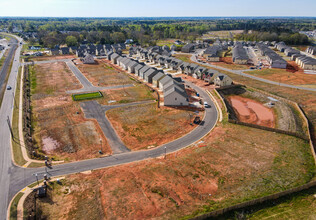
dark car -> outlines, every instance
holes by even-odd
[[[7,86],[7,90],[11,90],[13,88],[11,86]]]
[[[196,118],[195,116],[194,123],[195,124],[200,124],[201,123],[201,119],[198,115]]]

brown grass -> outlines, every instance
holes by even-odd
[[[313,162],[310,155],[305,153],[310,149],[308,145],[301,140],[283,135],[236,125],[226,124],[216,128],[199,146],[189,148],[167,156],[167,159],[159,158],[96,171],[89,175],[81,174],[72,175],[66,181],[62,187],[54,192],[53,196],[54,206],[47,203],[40,204],[45,214],[56,218],[71,219],[91,219],[90,216],[99,215],[107,219],[117,218],[122,219],[146,219],[150,218],[167,219],[176,219],[188,215],[194,215],[219,208],[274,192],[280,191],[306,182],[310,179],[309,167]],[[68,195],[63,193],[68,186],[72,192]]]
[[[97,157],[100,146],[100,138],[102,138],[104,152],[109,154],[110,150],[99,126],[96,121],[85,119],[78,102],[72,102],[70,94],[66,94],[66,90],[80,89],[81,85],[76,78],[67,67],[65,63],[59,62],[34,66],[34,72],[31,77],[37,81],[32,83],[32,87],[33,125],[35,129],[34,135],[35,140],[42,151],[46,154],[57,159],[78,160]]]
[[[81,71],[94,86],[105,86],[118,85],[129,84],[133,84],[134,81],[131,80],[128,75],[126,75],[123,71],[119,71],[115,69],[111,66],[110,65],[100,61],[96,61],[98,62],[95,64],[80,64],[76,66],[81,70]]]
[[[123,141],[130,149],[134,150],[145,149],[149,146],[157,146],[171,141],[187,133],[195,127],[190,125],[190,118],[189,114],[194,114],[191,112],[167,107],[157,108],[157,102],[152,104],[149,104],[126,107],[109,111],[107,115],[109,119],[114,126],[119,135]],[[192,116],[191,120],[193,120]]]

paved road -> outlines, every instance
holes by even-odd
[[[10,201],[17,192],[26,186],[36,181],[34,174],[38,172],[39,178],[43,178],[43,176],[46,172],[45,168],[37,168],[27,169],[18,167],[13,164],[11,160],[10,133],[6,121],[7,115],[11,118],[13,111],[13,99],[12,92],[15,91],[16,85],[16,78],[18,71],[21,46],[19,46],[15,54],[15,60],[12,67],[8,82],[13,87],[12,91],[7,90],[5,92],[3,103],[0,109],[0,147],[1,151],[0,158],[0,216],[1,220],[5,218],[9,201]],[[205,120],[204,118],[203,123],[187,135],[171,142],[150,150],[139,151],[122,153],[107,157],[76,162],[53,166],[53,168],[48,170],[48,174],[52,176],[63,175],[95,169],[108,167],[157,157],[164,155],[166,149],[167,153],[179,150],[199,140],[211,130],[216,124],[218,116],[215,106],[206,92],[193,84],[188,82],[191,87],[197,90],[201,97],[210,104],[211,108],[206,109]]]
[[[201,89],[193,84],[188,82],[188,84],[198,92],[204,100],[210,103],[211,108],[206,109],[205,119],[204,119],[202,124],[190,133],[183,137],[161,146],[150,150],[139,151],[123,153],[107,157],[76,162],[59,165],[54,166],[52,169],[48,170],[48,175],[54,176],[75,173],[95,169],[103,168],[138,161],[161,156],[165,154],[165,147],[167,153],[179,150],[199,140],[211,130],[215,126],[218,117],[215,105],[205,91]],[[19,190],[31,183],[36,181],[34,174],[37,173],[39,178],[43,178],[43,176],[46,172],[44,168],[23,169],[11,165],[10,168],[12,174],[10,176],[10,190],[7,198],[11,199]],[[5,206],[1,206],[2,211]],[[9,163],[9,160],[5,161]]]
[[[155,102],[152,100],[148,101],[144,101],[124,104],[118,105],[100,105],[97,101],[93,101],[81,102],[80,105],[83,110],[84,113],[86,118],[92,119],[96,119],[100,126],[112,150],[113,154],[118,154],[131,151],[125,145],[117,134],[115,130],[106,116],[106,111],[117,108],[137,105],[151,103]]]
[[[191,56],[191,60],[194,62],[209,66],[215,68],[223,70],[229,72],[246,77],[253,79],[270,84],[286,87],[290,88],[303,90],[312,91],[316,92],[316,89],[314,88],[310,88],[298,86],[281,83],[265,79],[248,74],[244,73],[248,71],[252,71],[251,69],[247,70],[233,70],[218,66],[207,63],[198,62],[196,58],[196,54],[194,54]]]
[[[13,39],[10,40],[11,47],[10,47],[8,55],[5,59],[5,60],[0,71],[0,89],[4,86],[5,80],[7,76],[8,72],[9,67],[10,69],[10,64],[13,57],[14,57],[14,53],[17,47],[17,40],[13,38]],[[0,97],[1,99],[1,95],[0,93]]]
[[[15,92],[16,84],[16,77],[18,72],[19,62],[19,57],[21,46],[18,47],[14,55],[14,59],[12,67],[11,72],[8,79],[8,83],[12,88],[12,90],[5,90],[4,96],[0,110],[0,151],[1,149],[0,158],[0,216],[0,220],[5,219],[6,214],[6,210],[8,202],[11,197],[9,197],[9,193],[11,186],[10,182],[13,181],[11,177],[13,173],[15,168],[11,160],[11,152],[10,141],[11,143],[10,132],[6,123],[7,117],[11,118],[13,110],[13,93]],[[9,68],[10,62],[4,62],[3,68]],[[16,47],[16,44],[11,47]]]

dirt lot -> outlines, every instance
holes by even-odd
[[[135,82],[134,81],[130,79],[128,75],[127,75],[121,71],[116,70],[114,67],[106,63],[99,60],[94,64],[80,64],[76,66],[80,69],[80,70],[94,86],[106,86],[117,85],[132,84]]]
[[[275,126],[275,117],[272,109],[269,108],[263,105],[263,104],[250,99],[235,95],[236,96],[229,96],[228,99],[233,107],[235,111],[237,114],[238,119],[243,122],[260,125],[262,126],[274,128]]]
[[[315,85],[316,87],[316,75],[309,74],[305,74],[303,70],[299,68],[295,62],[291,61],[287,63],[289,63],[288,69],[265,69],[259,70],[249,71],[246,73],[250,74],[274,81],[293,85]]]
[[[131,150],[147,149],[150,146],[158,146],[171,141],[182,136],[192,130],[195,126],[190,126],[190,114],[193,115],[192,111],[182,110],[166,107],[157,108],[157,103],[149,104],[126,107],[108,111],[107,116],[123,141]],[[191,118],[193,122],[193,116]]]
[[[220,57],[220,62],[209,62],[210,64],[226,68],[236,70],[242,70],[249,69],[250,67],[250,65],[244,65],[234,64],[231,57],[222,57],[221,59]],[[204,60],[206,59],[202,59],[200,60]]]
[[[52,60],[67,59],[72,59],[77,57],[74,55],[59,55],[57,56],[45,56],[35,57],[29,58],[29,61],[37,61]]]
[[[102,138],[103,148],[105,153],[110,153],[110,149],[107,145],[106,140],[97,122],[93,120],[86,120],[81,110],[78,102],[72,101],[71,96],[65,92],[68,90],[79,89],[82,87],[80,83],[68,68],[65,63],[61,62],[54,63],[35,65],[31,70],[33,119],[33,126],[35,129],[34,136],[39,148],[43,153],[56,159],[73,160],[78,160],[97,157],[100,146],[100,138]]]
[[[97,100],[100,104],[107,105],[117,104],[122,103],[127,103],[140,101],[151,100],[157,99],[157,94],[144,85],[139,83],[135,83],[133,87],[121,88],[120,89],[108,90],[102,91],[104,97],[103,99]]]
[[[72,175],[65,180],[62,185],[53,184],[53,195],[39,203],[37,207],[52,219],[95,219],[101,216],[105,219],[176,219],[184,216],[191,217],[197,214],[225,207],[239,202],[245,201],[302,184],[310,180],[313,169],[313,161],[309,153],[309,145],[296,138],[233,124],[225,124],[217,127],[199,146],[191,147],[174,154],[168,155],[167,159],[159,158],[96,171],[91,174],[80,174]]]

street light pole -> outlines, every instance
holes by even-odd
[[[100,149],[99,153],[102,154],[103,153],[102,150],[102,139],[100,137]]]
[[[166,146],[164,147],[165,153],[164,159],[166,159],[166,153],[167,147]]]
[[[37,185],[39,186],[38,175],[36,172],[35,176],[37,181]]]

